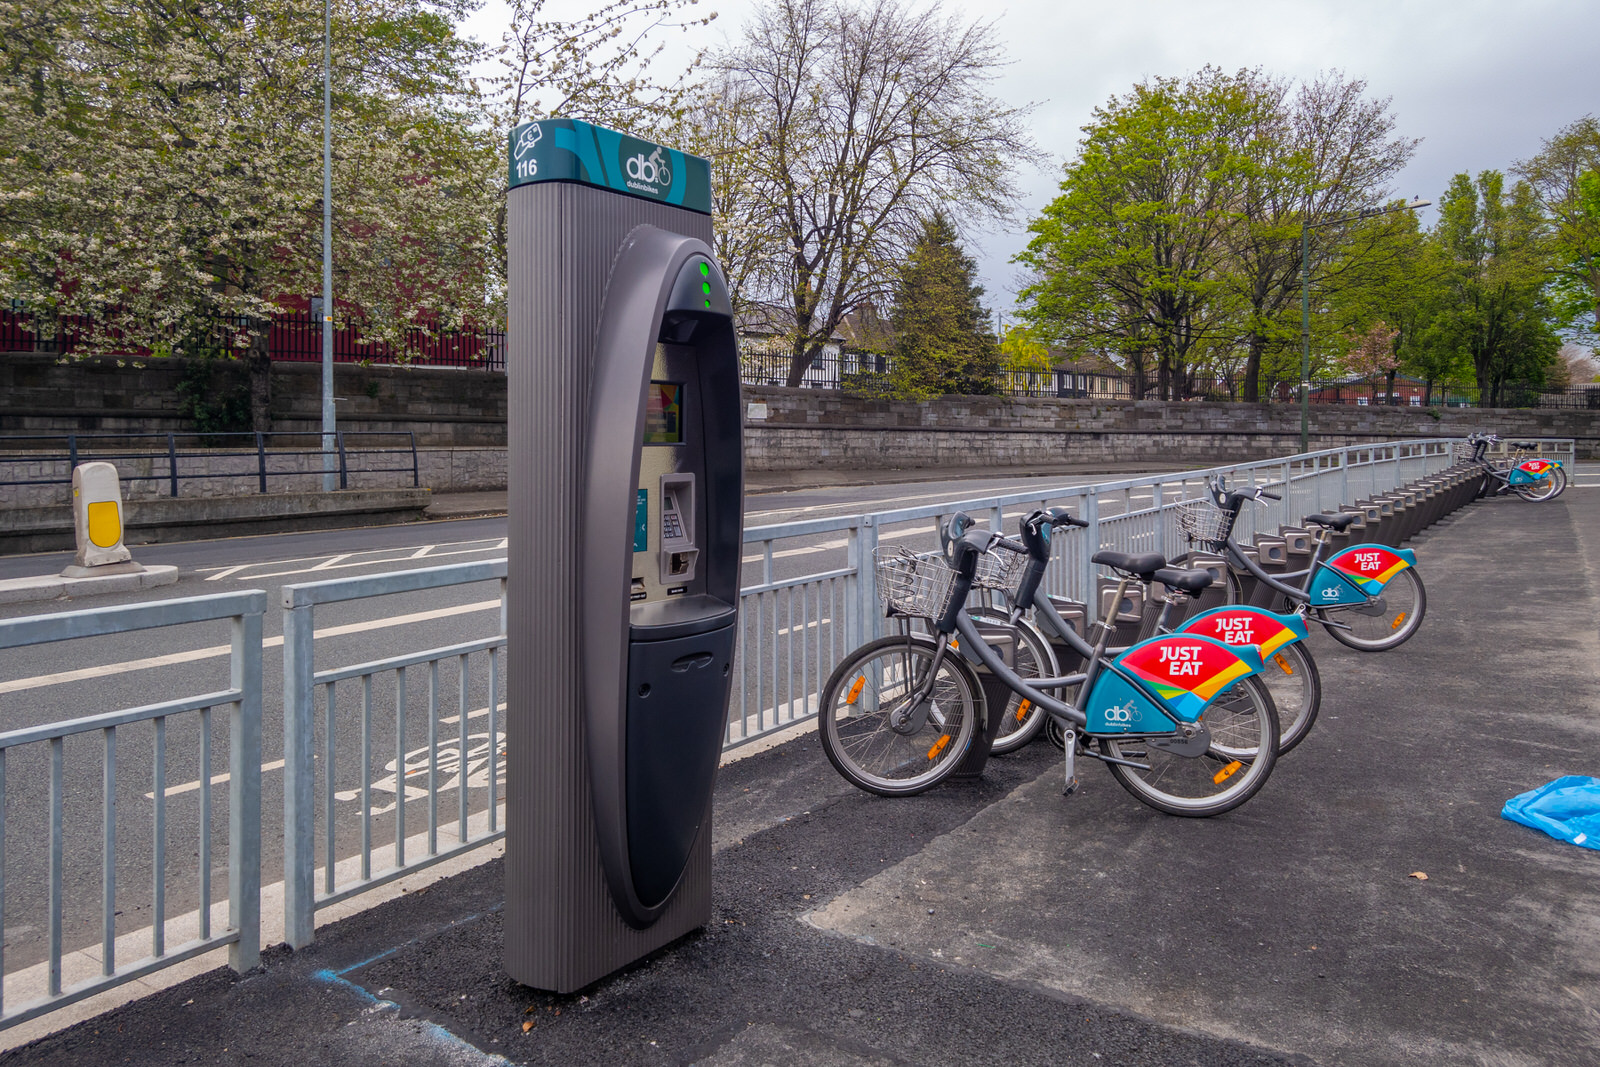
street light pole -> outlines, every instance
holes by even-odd
[[[1413,210],[1432,205],[1430,201],[1415,198],[1412,202],[1371,209],[1315,223],[1302,221],[1301,245],[1302,257],[1302,323],[1301,410],[1300,453],[1309,452],[1309,391],[1310,387],[1309,298],[1309,230],[1363,219],[1400,210]]]
[[[1302,355],[1300,392],[1301,397],[1300,448],[1302,454],[1309,452],[1309,398],[1310,376],[1309,313],[1309,227],[1303,219],[1302,226]]]
[[[321,335],[322,347],[322,417],[323,491],[332,491],[338,488],[336,453],[336,420],[333,385],[333,310],[331,208],[331,0],[325,0],[325,8],[323,201],[323,282]]]

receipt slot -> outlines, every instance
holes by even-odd
[[[516,128],[511,137],[508,266],[509,515],[506,901],[504,959],[507,972],[523,984],[564,993],[581,988],[709,922],[711,902],[710,805],[724,735],[736,634],[742,519],[742,430],[738,360],[728,288],[712,253],[708,169],[705,161],[580,122],[548,120]]]

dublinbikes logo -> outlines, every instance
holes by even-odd
[[[663,191],[662,187],[669,186],[672,180],[672,173],[661,147],[657,146],[647,157],[642,151],[626,160],[625,167],[628,178],[627,186],[632,189],[660,196]]]
[[[1134,701],[1130,700],[1123,706],[1108,708],[1102,712],[1107,723],[1131,725],[1142,721],[1142,714],[1135,706]]]
[[[529,179],[538,174],[538,159],[528,158],[542,138],[542,127],[538,122],[521,128],[518,132],[513,151],[516,177],[519,181]]]

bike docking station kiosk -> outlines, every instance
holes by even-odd
[[[565,993],[580,989],[709,922],[711,915],[711,800],[725,731],[737,621],[742,539],[742,426],[738,361],[729,291],[711,250],[709,165],[704,160],[586,123],[555,119],[520,125],[509,137],[508,255],[509,518],[505,970],[524,985]]]

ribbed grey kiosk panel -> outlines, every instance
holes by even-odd
[[[581,527],[585,432],[597,322],[614,258],[627,233],[642,223],[711,242],[711,219],[695,212],[571,183],[535,183],[513,188],[508,195],[509,576],[508,599],[505,968],[512,978],[536,988],[570,993],[709,922],[711,901],[710,821],[705,822],[677,892],[659,920],[643,931],[628,927],[612,904],[598,851],[583,730],[576,552],[586,533]]]

